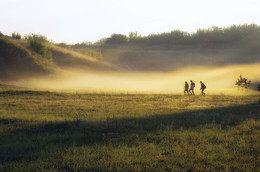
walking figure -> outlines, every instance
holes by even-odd
[[[189,83],[188,85],[187,81],[185,81],[184,91],[185,97],[187,92],[188,95],[190,95],[188,91],[189,87]]]
[[[201,85],[201,89],[200,87],[201,93],[203,95],[205,95],[204,90],[206,89],[206,85],[201,81],[200,80]]]
[[[191,85],[189,91],[189,93],[192,95],[196,95],[194,93],[195,83],[191,80],[190,79]]]

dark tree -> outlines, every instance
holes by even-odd
[[[12,38],[20,40],[21,39],[21,35],[17,32],[18,33],[14,32],[12,34]]]
[[[23,39],[28,41],[32,41],[45,42],[49,42],[46,36],[38,34],[28,34],[24,36]]]
[[[251,85],[251,81],[246,78],[243,78],[242,75],[240,75],[236,82],[236,85],[242,88],[243,90],[243,88],[247,88]]]
[[[257,87],[258,91],[260,91],[260,85],[259,83]]]
[[[129,41],[128,40],[127,36],[120,34],[113,34],[108,38],[106,39],[105,43],[108,44],[125,44]]]

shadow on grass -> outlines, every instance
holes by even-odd
[[[199,110],[173,114],[157,115],[145,118],[112,118],[102,122],[92,122],[76,120],[77,121],[53,122],[46,122],[26,121],[14,119],[1,119],[0,122],[1,128],[5,129],[2,133],[0,140],[0,162],[14,162],[34,160],[47,153],[54,153],[75,146],[80,146],[84,145],[89,146],[97,144],[101,145],[105,145],[112,142],[113,146],[116,146],[122,143],[131,146],[139,143],[131,136],[137,134],[144,135],[150,133],[160,132],[165,127],[169,128],[172,130],[187,130],[208,124],[217,124],[224,128],[239,125],[242,121],[252,119],[259,120],[259,116],[260,104],[246,104],[248,105],[232,106],[222,108],[206,110]]]

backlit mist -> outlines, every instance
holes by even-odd
[[[191,79],[196,83],[195,94],[200,94],[200,81],[203,81],[207,85],[206,93],[215,94],[213,93],[224,94],[230,94],[241,93],[241,90],[235,86],[235,82],[238,77],[241,74],[253,81],[259,81],[260,77],[257,71],[260,67],[260,64],[253,64],[251,65],[235,65],[223,67],[189,67],[170,72],[108,72],[104,73],[98,72],[91,72],[85,73],[74,71],[64,71],[59,74],[48,77],[27,80],[25,81],[15,82],[15,84],[24,87],[42,90],[68,91],[79,92],[93,92],[128,93],[172,93],[183,94],[184,83],[186,80],[189,84]]]

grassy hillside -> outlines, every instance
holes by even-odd
[[[260,114],[259,95],[243,96],[228,96],[222,95],[200,96],[161,95],[107,94],[75,94],[48,92],[22,91],[1,91],[0,96],[0,171],[259,171],[260,141],[260,124],[259,120]]]
[[[101,70],[114,70],[115,66],[110,65],[107,63],[99,61],[94,58],[63,48],[56,46],[51,43],[47,42],[41,42],[36,44],[35,51],[31,46],[31,41],[19,40],[5,36],[0,36],[0,69],[1,67],[0,76],[0,80],[18,79],[30,77],[43,76],[49,74],[55,73],[59,71],[59,69],[68,69]],[[41,48],[44,48],[45,53]],[[39,50],[37,50],[37,45],[38,47]]]
[[[45,43],[46,47],[48,47],[51,51],[53,55],[53,59],[56,64],[60,67],[66,69],[72,69],[91,70],[101,71],[112,70],[116,70],[117,68],[116,66],[106,62],[97,60],[98,59],[85,55],[83,54],[85,53],[80,53],[72,50],[72,49],[65,48],[48,43]]]
[[[28,48],[25,41],[12,39],[12,38],[2,36],[1,38],[0,36],[0,69],[1,67],[0,74],[0,79],[15,79],[23,77],[35,76],[47,74],[53,72],[56,68],[56,66],[51,59],[47,59],[36,53]]]

